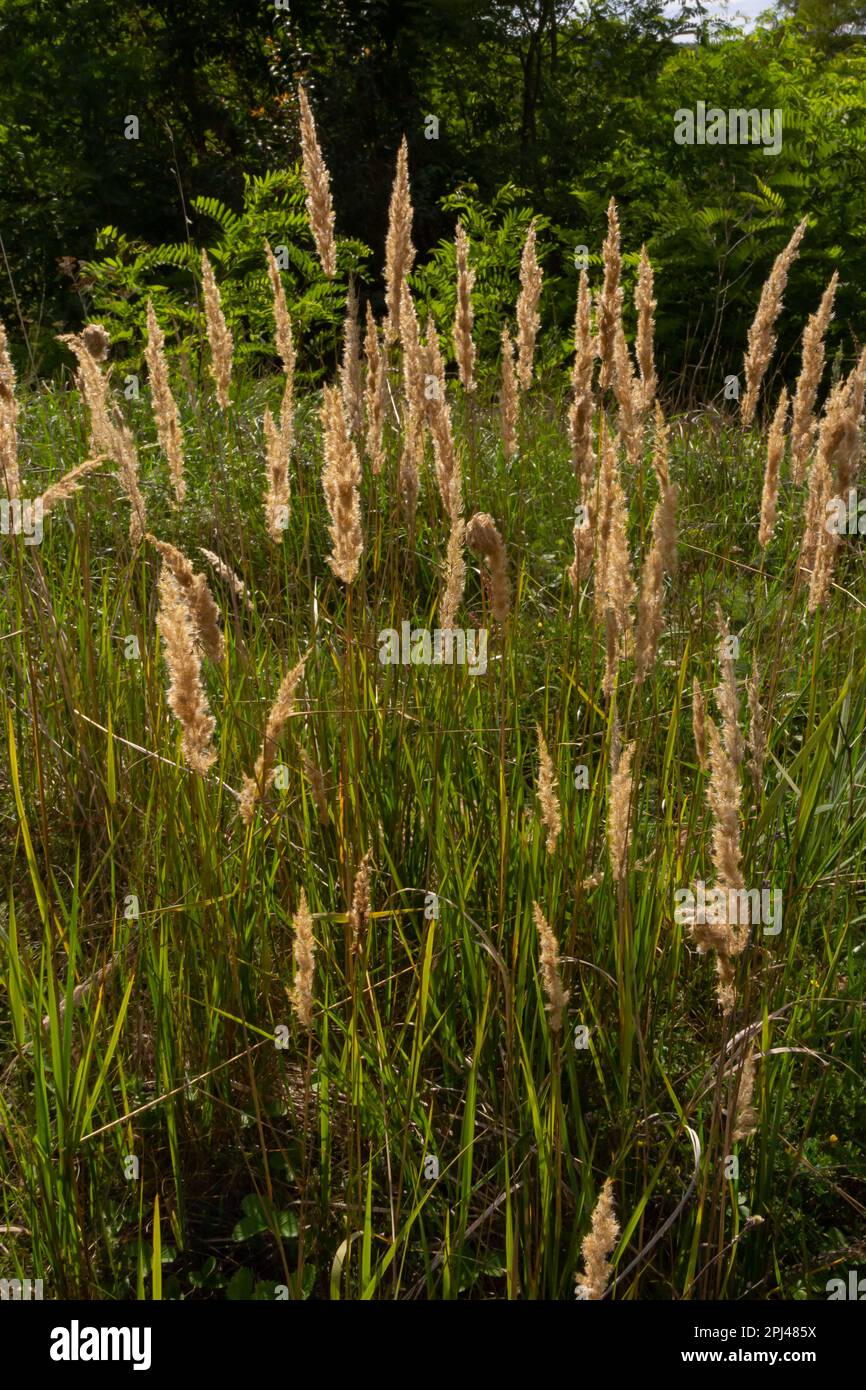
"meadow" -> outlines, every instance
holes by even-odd
[[[600,275],[581,273],[573,361],[562,373],[534,371],[540,269],[531,225],[498,361],[473,349],[473,245],[456,230],[454,321],[423,320],[414,303],[411,180],[404,151],[396,158],[381,322],[349,292],[342,357],[322,389],[295,382],[296,345],[278,263],[264,245],[278,374],[237,371],[210,261],[201,262],[206,349],[168,356],[155,313],[148,318],[146,382],[111,373],[111,342],[98,324],[69,339],[69,380],[22,389],[0,339],[0,472],[3,476],[0,818],[0,1038],[0,1249],[5,1276],[43,1278],[47,1296],[95,1299],[806,1299],[863,1259],[864,716],[866,681],[862,537],[826,526],[833,499],[857,490],[866,354],[824,362],[835,281],[803,325],[800,373],[789,393],[774,369],[775,334],[809,225],[787,228],[726,399],[674,412],[655,376],[653,268],[641,257],[633,314],[621,286],[621,233],[612,201]],[[330,189],[311,114],[302,101],[309,238],[329,279],[336,269]],[[384,631],[485,633],[485,670],[432,659],[421,637],[411,660],[382,662]],[[728,904],[705,919],[676,909],[701,884]],[[757,920],[761,892],[781,895],[779,919]]]

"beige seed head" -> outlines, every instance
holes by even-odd
[[[246,605],[249,609],[253,610],[253,603],[242,580],[218,555],[208,549],[201,547],[200,552],[213,567],[220,579],[222,579]]]
[[[313,925],[305,892],[302,888],[298,910],[293,919],[295,972],[291,1000],[298,1022],[308,1031],[312,1029],[315,941],[313,933]]]
[[[61,502],[66,500],[80,490],[83,479],[102,465],[106,461],[101,456],[81,463],[68,472],[56,483],[48,487],[40,498],[43,517],[49,515],[54,508]]]
[[[788,397],[787,388],[782,388],[768,437],[766,465],[763,486],[758,540],[762,548],[766,548],[772,538],[775,522],[780,482],[780,469],[785,449],[785,429],[788,407]]]
[[[791,430],[791,468],[794,484],[800,484],[803,479],[815,429],[813,411],[825,363],[825,336],[833,315],[833,305],[838,284],[838,272],[834,272],[822,298],[817,312],[811,315],[803,335],[802,363],[794,399]]]
[[[364,404],[366,426],[365,449],[371,464],[373,474],[378,476],[384,463],[383,432],[385,413],[386,372],[384,355],[380,347],[376,321],[369,301],[366,307],[366,328],[364,350],[366,365]]]
[[[561,813],[559,800],[557,794],[557,781],[552,760],[540,726],[536,725],[539,752],[538,797],[541,809],[541,820],[547,831],[546,848],[548,854],[554,854],[557,840],[561,830]]]
[[[473,320],[474,316],[471,297],[475,279],[475,271],[469,265],[469,240],[462,223],[458,221],[455,240],[457,278],[454,329],[454,345],[461,383],[468,394],[476,390],[474,368],[476,352],[472,337]]]
[[[148,539],[158,551],[178,586],[187,608],[194,635],[209,658],[216,664],[221,663],[224,652],[224,643],[220,625],[220,611],[210,592],[204,574],[195,572],[189,559],[177,548],[148,534]]]
[[[353,953],[357,953],[361,947],[366,928],[371,902],[370,887],[372,863],[372,850],[368,850],[362,860],[355,877],[353,888],[353,897],[349,917],[351,929]]]
[[[641,396],[641,388],[635,376],[621,320],[616,325],[614,340],[614,363],[613,384],[618,406],[618,418],[619,432],[630,463],[635,468],[639,463],[642,440],[641,420],[638,408]]]
[[[758,1114],[754,1104],[756,1061],[754,1043],[746,1054],[737,1076],[733,1102],[734,1118],[733,1127],[731,1136],[734,1142],[745,1140],[755,1132],[758,1122]]]
[[[620,228],[615,200],[611,197],[607,212],[608,230],[603,246],[604,272],[603,286],[598,303],[598,354],[601,360],[600,391],[606,390],[613,378],[615,370],[615,353],[617,330],[621,324],[622,308]]]
[[[635,290],[635,303],[637,314],[636,355],[640,372],[641,386],[639,397],[639,407],[641,412],[647,411],[653,403],[657,386],[653,349],[656,301],[653,297],[653,270],[644,244],[641,249],[637,282]]]
[[[661,548],[655,539],[645,560],[642,573],[636,635],[636,684],[642,684],[654,661],[663,626],[663,566]]]
[[[269,281],[271,286],[277,350],[282,362],[284,374],[289,380],[293,381],[296,363],[296,357],[291,320],[278,264],[267,239],[264,244]]]
[[[521,390],[527,391],[531,385],[533,376],[533,365],[537,333],[540,326],[539,304],[542,284],[542,272],[537,256],[537,242],[534,218],[529,227],[521,256],[520,277],[521,288],[517,303],[516,314],[518,329],[518,353],[517,376]]]
[[[353,283],[350,279],[347,296],[343,333],[343,353],[340,371],[340,381],[343,405],[350,433],[355,434],[361,429],[363,396],[362,390],[360,330],[358,312],[358,297]]]
[[[567,571],[575,594],[590,573],[595,546],[595,534],[593,524],[592,504],[588,492],[582,498],[578,515],[573,528],[574,561]]]
[[[257,802],[263,798],[274,779],[277,748],[280,735],[294,713],[296,691],[304,672],[307,657],[305,654],[287,674],[282,681],[268,716],[261,751],[257,759],[252,777],[244,776],[240,799],[239,812],[245,824],[250,824]]]
[[[115,437],[115,429],[109,414],[109,391],[108,380],[100,368],[99,361],[88,349],[85,343],[86,328],[81,335],[61,335],[57,340],[66,344],[76,357],[79,368],[76,381],[88,411],[90,422],[92,451],[104,453],[117,462],[118,443]],[[95,330],[99,325],[89,325]]]
[[[503,325],[501,335],[502,352],[501,357],[501,379],[499,405],[501,434],[505,461],[509,463],[516,455],[518,446],[517,435],[518,404],[519,400],[514,355],[514,347],[507,325]]]
[[[165,657],[170,677],[168,704],[182,728],[182,750],[186,763],[199,775],[204,776],[216,760],[217,754],[212,745],[215,724],[201,680],[201,659],[196,646],[191,618],[183,593],[169,566],[163,565],[159,580],[159,606],[157,625],[164,642]]]
[[[411,201],[408,170],[408,146],[404,135],[398,154],[396,170],[389,209],[389,223],[386,242],[385,277],[387,315],[385,330],[386,343],[394,341],[401,335],[401,314],[403,285],[414,264],[415,249],[411,239],[413,212]]]
[[[459,505],[456,499],[451,509],[451,524],[446,556],[445,583],[440,609],[440,625],[443,631],[451,631],[456,625],[457,613],[464,596],[466,567],[463,551],[466,528],[465,523],[459,512]]]
[[[328,558],[328,563],[335,574],[347,585],[352,584],[357,577],[363,546],[359,489],[361,480],[361,470],[356,448],[350,436],[339,390],[326,386],[324,390],[322,412],[325,464],[322,479],[325,498],[330,518],[329,532],[332,544],[332,553]]]
[[[693,695],[692,716],[693,734],[699,766],[702,771],[706,771],[708,766],[707,751],[706,718],[706,702],[698,678],[693,677]]]
[[[486,559],[489,568],[491,588],[491,606],[494,619],[503,625],[507,623],[510,610],[511,592],[508,570],[506,547],[492,517],[486,513],[475,513],[466,526],[466,543],[470,550]]]
[[[754,419],[761,385],[776,345],[774,327],[779,315],[790,269],[798,255],[801,242],[806,230],[808,219],[804,218],[795,230],[788,244],[776,258],[769,276],[762,289],[758,309],[748,335],[748,344],[744,362],[746,389],[741,406],[742,425],[748,427]]]
[[[90,324],[83,329],[81,337],[84,347],[95,362],[101,363],[107,360],[110,344],[110,336],[102,324]]]
[[[584,1265],[584,1276],[576,1280],[576,1298],[583,1300],[601,1300],[611,1280],[610,1257],[616,1245],[620,1230],[615,1214],[612,1187],[612,1181],[609,1177],[604,1183],[591,1219],[591,1229],[581,1246]]]
[[[148,369],[152,403],[159,442],[168,462],[170,475],[177,503],[182,504],[185,497],[184,459],[179,415],[174,397],[172,393],[164,344],[164,335],[157,321],[152,299],[148,298],[147,308],[147,340],[145,355]]]
[[[574,470],[582,489],[587,490],[590,484],[595,464],[592,436],[593,397],[592,382],[595,352],[591,329],[591,301],[586,270],[581,270],[574,329],[575,355],[572,373],[572,400],[569,411],[569,432]]]
[[[288,524],[290,504],[290,482],[289,459],[290,441],[285,438],[283,431],[275,422],[269,409],[265,409],[263,421],[266,451],[266,476],[265,515],[267,531],[272,541],[280,544]]]
[[[206,328],[211,354],[210,370],[215,384],[218,403],[224,411],[229,406],[229,392],[232,367],[233,337],[228,327],[222,310],[221,297],[207,253],[202,249],[201,262]]]
[[[612,758],[608,800],[607,829],[608,846],[615,882],[623,881],[627,873],[630,836],[630,817],[633,782],[632,764],[636,745],[631,742],[624,745],[618,758]]]
[[[320,263],[324,274],[330,279],[336,275],[336,245],[334,237],[334,226],[335,216],[333,212],[330,185],[330,176],[319,146],[313,114],[304,87],[299,85],[300,128],[302,151],[303,180],[306,193],[306,208]]]
[[[533,913],[539,940],[540,969],[551,1030],[556,1033],[561,1030],[563,1013],[570,997],[570,992],[564,989],[561,979],[558,945],[552,929],[538,904],[533,902]]]
[[[16,392],[16,377],[9,350],[4,324],[0,320],[0,473],[9,500],[20,498],[20,479],[17,431],[18,407]]]

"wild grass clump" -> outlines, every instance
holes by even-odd
[[[612,201],[600,284],[580,276],[571,380],[539,377],[533,351],[542,273],[530,227],[513,316],[501,326],[501,358],[486,362],[473,343],[473,246],[457,228],[457,311],[447,324],[419,314],[413,294],[411,177],[405,142],[398,153],[385,261],[386,317],[349,296],[342,366],[321,393],[298,389],[293,328],[275,257],[266,247],[280,376],[257,382],[235,369],[214,271],[204,263],[209,350],[199,369],[172,379],[150,314],[150,391],[121,401],[98,324],[71,341],[79,389],[20,391],[0,336],[0,457],[6,525],[0,538],[3,761],[0,765],[2,1036],[0,1207],[9,1271],[43,1278],[47,1296],[106,1297],[289,1297],[715,1298],[820,1296],[831,1265],[856,1256],[866,1181],[860,1149],[863,962],[860,901],[866,837],[866,598],[858,535],[830,535],[822,520],[835,489],[858,485],[866,357],[835,384],[824,381],[822,349],[834,284],[807,328],[789,435],[789,395],[772,385],[772,419],[761,412],[783,289],[805,226],[777,260],[747,347],[743,412],[672,414],[656,371],[652,266],[641,253],[634,351],[622,328],[622,230]],[[309,103],[301,94],[308,205],[321,266],[333,275],[335,215]],[[697,887],[748,897],[748,911],[707,920],[676,908]],[[45,500],[42,543],[29,544],[21,500]],[[757,912],[762,889],[782,892],[778,931]],[[484,639],[484,663],[461,662],[459,639]],[[453,334],[458,369],[446,373],[441,333]]]

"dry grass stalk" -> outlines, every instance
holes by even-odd
[[[476,352],[472,337],[473,320],[474,316],[471,299],[475,278],[475,271],[469,265],[469,240],[462,223],[458,221],[455,238],[457,283],[454,328],[454,344],[460,379],[465,391],[469,393],[476,391],[474,368]]]
[[[59,479],[57,483],[49,486],[41,496],[40,500],[43,517],[48,516],[57,505],[72,496],[80,489],[83,479],[102,465],[106,460],[102,457],[98,457],[79,464]]]
[[[591,568],[595,546],[595,537],[592,516],[592,509],[589,494],[585,493],[581,501],[573,529],[574,560],[568,571],[569,578],[575,594],[580,586],[587,578]]]
[[[693,694],[692,717],[693,735],[700,770],[706,772],[708,766],[706,722],[707,718],[705,698],[697,677],[693,677]]]
[[[284,677],[268,716],[261,751],[257,759],[252,777],[244,776],[240,798],[239,811],[245,824],[250,824],[257,802],[262,799],[274,779],[277,748],[280,735],[294,712],[296,690],[303,676],[307,656],[305,655]]]
[[[860,449],[860,425],[866,388],[866,348],[849,377],[836,386],[827,401],[819,435],[816,457],[809,474],[809,486],[804,512],[804,529],[798,564],[799,571],[811,570],[808,606],[810,613],[824,606],[828,600],[837,550],[841,539],[829,524],[828,505],[833,495],[847,504],[848,491],[856,475]]]
[[[574,331],[575,355],[572,373],[572,400],[569,411],[569,432],[574,470],[583,491],[587,490],[591,481],[595,463],[592,439],[593,394],[592,383],[595,351],[591,328],[591,301],[586,270],[581,270],[580,277]]]
[[[748,334],[748,343],[744,361],[746,391],[741,404],[741,417],[743,425],[748,427],[754,419],[761,385],[776,345],[776,338],[773,330],[780,311],[790,269],[799,252],[799,247],[806,230],[808,218],[804,218],[795,230],[784,250],[777,256],[769,276],[763,287],[756,315]]]
[[[359,490],[361,479],[361,470],[356,448],[350,436],[338,388],[325,386],[322,411],[325,464],[323,472],[323,487],[330,518],[329,532],[332,544],[332,553],[328,558],[328,563],[335,574],[347,585],[352,584],[357,576],[363,545]]]
[[[426,415],[433,443],[436,474],[442,502],[450,518],[462,514],[462,473],[455,446],[450,409],[446,391],[445,367],[433,318],[429,315],[426,332],[428,373],[425,378],[427,384],[426,397]]]
[[[324,274],[330,279],[336,275],[336,247],[334,235],[334,217],[330,186],[330,176],[319,146],[313,114],[304,87],[299,85],[300,127],[302,151],[303,179],[306,195],[306,208],[320,263]]]
[[[596,612],[606,634],[606,666],[603,688],[608,698],[612,691],[617,655],[627,656],[633,644],[631,608],[637,592],[632,576],[627,534],[628,511],[621,483],[615,443],[608,438],[603,444],[603,458],[599,489],[599,522],[597,530],[594,597]]]
[[[504,626],[507,622],[510,610],[511,592],[508,570],[506,547],[492,517],[486,513],[476,513],[467,524],[465,536],[466,543],[470,550],[486,559],[490,574],[491,606],[494,619]]]
[[[400,325],[400,337],[403,361],[403,384],[405,400],[410,413],[418,420],[423,420],[427,413],[426,372],[425,356],[421,347],[419,326],[416,311],[408,285],[404,281],[401,290]]]
[[[455,498],[450,509],[451,524],[446,556],[445,579],[444,591],[440,607],[440,625],[444,631],[452,630],[456,625],[457,613],[463,598],[465,586],[466,565],[463,550],[465,542],[466,528],[465,522],[460,513],[458,498]]]
[[[645,244],[641,250],[635,296],[635,304],[637,312],[636,355],[641,378],[638,405],[641,413],[645,412],[652,406],[657,387],[657,379],[654,362],[654,317],[657,303],[653,296],[654,275]]]
[[[621,324],[622,308],[620,228],[615,200],[611,197],[607,212],[608,230],[603,246],[604,276],[602,289],[598,302],[598,354],[601,360],[600,391],[605,391],[611,383],[615,369],[615,353],[617,330]]]
[[[517,427],[519,397],[518,393],[514,354],[514,346],[507,325],[503,325],[501,335],[502,352],[501,357],[501,380],[499,400],[499,410],[503,453],[507,464],[516,456],[518,446]]]
[[[386,241],[385,277],[387,316],[385,327],[385,342],[392,342],[401,336],[402,295],[405,279],[411,272],[415,257],[415,250],[411,237],[413,215],[408,174],[408,146],[404,135],[399,149],[395,176],[389,208],[389,223]]]
[[[584,1276],[576,1280],[576,1297],[581,1300],[601,1300],[610,1282],[612,1273],[609,1259],[616,1245],[620,1230],[615,1214],[612,1187],[612,1180],[608,1177],[603,1186],[591,1220],[591,1229],[581,1246],[584,1265]]]
[[[735,1091],[730,1108],[734,1113],[731,1137],[734,1142],[745,1140],[752,1135],[757,1127],[758,1117],[757,1111],[753,1103],[755,1086],[756,1058],[754,1043],[749,1048],[738,1074]]]
[[[787,388],[782,388],[769,433],[767,447],[767,458],[762,493],[760,520],[758,540],[762,548],[766,548],[772,538],[775,524],[780,481],[780,469],[785,449],[785,427],[788,409],[788,397]]]
[[[798,485],[802,483],[815,431],[813,412],[825,362],[825,336],[833,315],[833,305],[838,284],[838,271],[834,273],[822,297],[817,313],[811,314],[803,335],[802,363],[794,398],[791,431],[791,469],[793,482]]]
[[[533,902],[533,913],[539,940],[540,969],[551,1031],[557,1032],[561,1031],[563,1014],[571,993],[563,988],[560,970],[560,960],[557,942],[553,931],[538,904]]]
[[[642,440],[641,422],[638,408],[640,388],[635,375],[621,320],[616,327],[614,343],[614,367],[613,384],[618,406],[618,418],[619,432],[630,463],[634,468],[639,464]]]
[[[638,685],[642,684],[654,661],[663,626],[663,562],[658,540],[654,538],[651,548],[645,560],[642,572],[638,608],[636,638],[636,667],[635,678]]]
[[[269,536],[276,543],[280,542],[288,525],[290,509],[290,431],[288,440],[282,429],[275,422],[270,410],[265,408],[263,421],[266,450],[266,480],[265,509],[266,525]]]
[[[845,403],[844,434],[835,453],[835,495],[846,497],[855,480],[859,465],[862,445],[861,426],[866,388],[866,348],[865,346],[847,381]]]
[[[398,467],[397,488],[400,505],[404,512],[410,538],[414,533],[414,526],[418,499],[420,491],[420,476],[424,453],[423,419],[410,412],[404,426],[403,439]]]
[[[538,797],[541,809],[541,820],[547,831],[546,848],[548,854],[554,854],[557,840],[561,830],[561,811],[557,791],[557,781],[552,760],[540,726],[537,725],[538,752],[539,756]]]
[[[7,496],[11,501],[20,497],[20,473],[18,459],[18,443],[17,432],[18,406],[16,394],[16,377],[9,350],[4,324],[0,320],[0,469]]]
[[[205,775],[216,760],[217,754],[212,745],[215,724],[201,680],[201,664],[189,611],[182,589],[168,565],[163,565],[159,579],[159,606],[157,626],[163,639],[170,679],[168,704],[182,728],[182,751],[188,766],[201,776]]]
[[[232,365],[233,337],[227,326],[222,309],[220,292],[206,251],[202,249],[201,262],[206,328],[211,354],[210,370],[215,384],[218,403],[223,410],[228,409]]]
[[[195,636],[208,657],[216,664],[221,663],[224,653],[224,641],[220,626],[220,611],[210,592],[204,575],[194,571],[191,562],[180,550],[168,543],[148,534],[148,539],[158,551],[178,586],[188,610]]]
[[[357,953],[361,948],[362,940],[366,933],[366,928],[371,902],[370,886],[372,862],[372,850],[368,850],[362,860],[354,879],[352,904],[349,916],[351,931],[353,953]]]
[[[157,321],[152,299],[148,298],[147,307],[147,343],[145,348],[153,410],[159,442],[168,462],[170,475],[177,503],[181,506],[185,497],[186,489],[182,440],[178,410],[171,389],[168,367],[164,345],[164,335]]]
[[[804,526],[798,561],[798,571],[812,570],[822,535],[827,514],[826,505],[832,493],[833,463],[845,434],[847,382],[842,381],[834,388],[825,404],[819,435],[816,456],[809,472],[809,485],[804,507]]]
[[[90,423],[92,451],[106,454],[116,461],[119,450],[115,434],[115,429],[109,414],[109,386],[107,376],[102,372],[100,364],[107,354],[108,337],[101,325],[88,325],[80,335],[61,335],[57,340],[68,345],[78,361],[77,385],[87,407]]]
[[[374,475],[380,474],[384,461],[383,438],[386,381],[385,358],[380,346],[376,322],[369,301],[366,307],[366,328],[364,348],[366,367],[364,403],[366,426],[365,447]]]
[[[539,305],[542,283],[542,272],[537,256],[537,242],[534,218],[529,227],[521,256],[520,277],[521,288],[516,307],[518,356],[517,377],[521,390],[526,391],[531,387],[536,339],[540,324]]]
[[[298,1022],[308,1031],[312,1029],[312,1023],[315,944],[312,919],[308,906],[305,892],[302,888],[298,910],[293,920],[294,938],[293,950],[295,966],[294,982],[290,997]]]
[[[737,896],[744,887],[741,865],[742,855],[740,844],[741,766],[745,747],[737,721],[738,701],[735,676],[728,641],[729,633],[726,621],[720,616],[719,660],[722,672],[715,694],[722,720],[721,732],[709,715],[706,720],[709,742],[710,777],[707,795],[713,819],[712,855],[717,887],[725,892],[727,903],[743,901]],[[693,920],[688,928],[700,954],[712,950],[716,953],[717,990],[720,1004],[725,1015],[732,1011],[735,999],[734,986],[736,959],[744,949],[748,935],[748,925],[739,921],[739,913],[724,908],[707,920]]]
[[[291,320],[288,310],[285,292],[277,262],[269,243],[265,240],[264,244],[268,275],[272,293],[276,344],[286,377],[293,380],[296,363],[296,357]]]
[[[119,413],[115,408],[108,453],[115,459],[118,466],[118,477],[129,499],[131,507],[129,534],[130,543],[135,546],[141,543],[147,531],[147,518],[146,507],[139,485],[139,460],[132,433],[122,420]]]
[[[355,435],[361,428],[363,395],[362,388],[360,331],[358,312],[358,299],[354,284],[350,279],[347,296],[343,333],[343,352],[340,373],[340,380],[343,405],[350,432]]]
[[[210,550],[202,547],[199,551],[213,567],[220,578],[232,589],[239,599],[245,602],[247,607],[252,611],[253,603],[242,580],[219,556]]]
[[[287,470],[293,443],[294,421],[294,383],[296,360],[292,326],[278,265],[269,244],[264,241],[268,273],[272,291],[276,342],[278,352],[282,362],[285,383],[280,412],[279,429],[281,447],[285,457]],[[286,478],[286,491],[289,484]]]
[[[719,628],[718,659],[720,665],[721,679],[714,693],[723,724],[724,746],[737,769],[741,765],[744,754],[744,743],[739,724],[739,699],[733,654],[733,644],[729,626],[720,609],[717,609]]]
[[[628,866],[628,853],[630,838],[630,814],[633,785],[632,765],[635,749],[634,741],[624,745],[620,751],[612,740],[611,753],[611,768],[606,829],[610,858],[615,881],[620,882],[625,878]]]

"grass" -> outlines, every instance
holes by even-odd
[[[4,1273],[42,1277],[48,1298],[571,1298],[592,1211],[609,1175],[622,1233],[612,1259],[615,1299],[824,1298],[826,1281],[864,1257],[863,1060],[866,591],[857,537],[845,544],[828,610],[813,617],[794,582],[803,494],[784,484],[775,536],[764,556],[757,545],[764,442],[713,412],[673,419],[671,474],[679,486],[680,572],[667,587],[665,628],[656,665],[640,689],[622,667],[617,701],[624,739],[636,740],[628,875],[617,891],[604,844],[612,718],[601,691],[604,651],[593,619],[591,581],[575,606],[567,576],[576,493],[560,401],[537,386],[523,411],[519,457],[505,467],[493,404],[454,402],[468,510],[490,511],[508,545],[515,614],[507,634],[490,623],[478,562],[470,562],[461,625],[490,628],[488,671],[379,664],[379,631],[436,624],[447,529],[432,472],[424,477],[413,547],[395,499],[396,435],[379,479],[365,467],[363,568],[349,598],[329,570],[317,396],[298,403],[291,523],[279,547],[265,533],[261,412],[280,403],[281,381],[238,380],[225,417],[207,389],[178,388],[190,491],[183,511],[175,509],[145,398],[126,407],[139,441],[150,529],[205,567],[197,548],[214,549],[245,581],[249,607],[212,575],[227,637],[223,667],[204,666],[220,758],[205,781],[183,767],[155,623],[157,555],[128,546],[128,505],[108,465],[49,519],[41,547],[2,536],[0,905],[0,1204]],[[713,966],[673,918],[675,889],[713,878],[707,788],[691,735],[691,679],[716,684],[717,603],[739,637],[741,682],[757,657],[770,734],[763,785],[746,784],[741,824],[746,884],[782,889],[785,921],[778,937],[755,932],[739,963],[736,1014],[724,1020],[716,1002]],[[74,393],[45,386],[22,403],[23,492],[30,496],[88,454],[82,407]],[[246,829],[233,796],[253,766],[279,680],[309,647],[306,677],[279,756],[287,770]],[[317,943],[313,1032],[300,1030],[291,1010],[293,917],[305,888]],[[570,999],[562,1033],[550,1031],[539,970],[534,901],[554,928]],[[757,1045],[756,1133],[732,1146],[729,1098],[746,1036]],[[550,856],[538,811],[536,722],[542,726],[558,776],[564,828]],[[649,463],[624,471],[633,559],[646,549],[656,486]],[[372,912],[360,955],[350,952],[352,878],[368,848],[373,853]],[[329,813],[323,824],[299,762],[304,747],[324,773]]]

